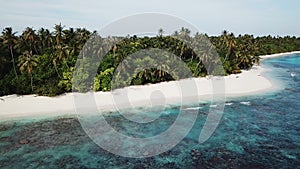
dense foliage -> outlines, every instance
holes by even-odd
[[[43,28],[36,30],[28,27],[19,35],[9,27],[4,29],[0,38],[0,95],[17,94],[35,94],[52,96],[72,91],[73,75],[75,64],[80,52],[89,38],[93,35],[97,35],[97,32],[91,32],[83,28],[72,28],[66,29],[60,24],[54,26],[54,32]],[[84,83],[86,79],[93,78],[93,83],[89,84],[91,90],[104,91],[111,90],[111,83],[113,75],[116,71],[117,67],[125,68],[133,64],[141,64],[154,62],[153,57],[149,56],[131,64],[123,64],[123,60],[129,55],[144,49],[157,48],[168,51],[181,58],[192,71],[195,77],[206,76],[210,71],[203,64],[204,58],[209,59],[207,56],[196,56],[195,51],[187,46],[184,42],[170,36],[162,36],[163,30],[159,30],[159,34],[155,37],[139,37],[135,36],[122,38],[118,43],[112,46],[103,59],[101,65],[90,65],[91,67],[96,66],[99,73],[94,77],[89,77],[89,74],[81,73],[80,79]],[[293,51],[300,50],[300,38],[285,36],[287,37],[274,37],[270,36],[260,37],[255,37],[251,35],[244,35],[234,36],[234,34],[225,31],[219,36],[210,37],[198,34],[192,36],[188,29],[182,28],[179,32],[175,32],[174,35],[180,37],[188,38],[193,41],[204,37],[212,43],[209,49],[215,47],[219,55],[226,74],[239,73],[241,69],[250,69],[254,64],[259,63],[259,55]],[[130,81],[123,84],[118,84],[118,87],[129,85],[137,85],[172,80],[176,79],[173,75],[165,71],[168,65],[160,64],[161,69],[157,68],[152,68],[141,70],[135,73]],[[74,90],[81,91],[80,86]],[[119,73],[126,73],[126,71],[120,71]],[[96,49],[101,53],[101,49]]]

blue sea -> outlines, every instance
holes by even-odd
[[[194,126],[187,136],[174,148],[161,154],[147,158],[127,158],[115,155],[102,149],[89,138],[83,130],[78,120],[74,117],[60,117],[48,119],[30,119],[0,122],[0,167],[9,169],[20,168],[89,168],[159,168],[241,168],[255,169],[260,168],[300,168],[300,59],[300,55],[295,54],[286,57],[264,60],[262,64],[271,69],[266,75],[276,80],[282,89],[280,90],[253,96],[228,99],[221,121],[213,135],[205,142],[200,144],[198,140],[200,131],[205,121],[210,104],[193,105],[199,107],[197,120]],[[136,124],[125,119],[116,114],[105,115],[106,120],[114,127],[129,135],[152,136],[165,130],[174,122],[180,110],[175,106],[164,110],[156,124]],[[293,78],[290,73],[295,74]]]

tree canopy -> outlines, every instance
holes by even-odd
[[[17,94],[35,94],[53,96],[67,92],[76,91],[83,91],[80,86],[72,90],[73,74],[75,65],[81,50],[93,50],[84,48],[85,43],[93,35],[97,35],[97,32],[91,32],[84,28],[66,28],[60,24],[56,24],[53,31],[43,28],[38,30],[28,27],[19,35],[10,27],[3,30],[0,39],[0,95]],[[203,77],[210,73],[210,67],[203,64],[212,58],[204,52],[202,56],[197,56],[195,49],[191,49],[187,44],[171,36],[163,36],[164,30],[159,28],[157,37],[141,37],[133,36],[122,37],[122,40],[112,46],[103,59],[100,65],[90,65],[98,70],[96,77],[92,77],[87,73],[79,71],[82,84],[90,86],[89,90],[104,91],[108,91],[112,89],[112,83],[114,72],[118,78],[132,76],[130,80],[119,81],[118,87],[123,87],[127,85],[140,85],[165,81],[176,80],[176,76],[167,71],[171,68],[163,62],[155,68],[151,68],[140,70],[132,70],[135,74],[131,75],[124,70],[133,69],[135,65],[153,62],[159,60],[159,55],[152,57],[150,55],[134,62],[126,61],[126,57],[141,50],[155,48],[161,49],[169,52],[181,58],[186,64],[192,72],[194,77]],[[191,35],[191,33],[186,27],[174,32],[174,36],[189,38],[193,42],[204,38],[209,39],[207,50],[216,49],[221,61],[226,74],[239,73],[244,69],[249,69],[255,64],[259,64],[259,55],[271,54],[285,52],[296,51],[300,50],[300,38],[287,36],[283,37],[275,37],[271,36],[255,37],[252,35],[240,35],[236,36],[232,33],[224,30],[220,36],[211,36],[200,34]],[[95,47],[97,55],[104,51]],[[89,78],[93,79],[92,84],[85,84]],[[84,62],[89,60],[81,60]]]

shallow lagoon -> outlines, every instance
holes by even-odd
[[[276,92],[227,100],[223,116],[217,129],[209,140],[202,144],[198,143],[199,133],[205,121],[210,104],[193,105],[200,108],[197,121],[190,133],[173,149],[157,156],[141,159],[126,158],[114,155],[100,148],[86,135],[77,119],[73,117],[63,117],[52,119],[42,119],[0,122],[0,168],[297,168],[300,164],[300,80],[300,55],[293,55],[289,57],[275,58],[263,62],[272,69],[272,73],[267,75],[280,80],[284,89]],[[167,129],[175,120],[179,110],[175,106],[164,111],[158,120],[152,123],[144,124],[136,124],[125,119],[116,114],[107,115],[106,120],[117,130],[131,136],[147,137],[155,135]],[[297,75],[293,79],[290,75],[291,71]]]

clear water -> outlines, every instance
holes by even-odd
[[[203,144],[198,143],[199,132],[204,123],[210,105],[200,105],[204,108],[199,109],[198,118],[194,127],[185,139],[173,149],[162,154],[150,158],[138,159],[126,158],[114,155],[100,148],[85,134],[76,118],[60,118],[29,121],[24,120],[0,122],[0,168],[104,168],[203,168],[299,168],[300,164],[300,82],[300,55],[292,55],[288,57],[267,60],[262,63],[273,69],[272,73],[268,75],[280,81],[284,89],[279,91],[250,97],[244,97],[228,100],[222,119],[217,129],[211,138]],[[166,110],[155,124],[134,124],[114,114],[105,117],[110,124],[120,131],[133,136],[145,137],[157,134],[167,129],[177,117],[178,109],[174,107]],[[296,73],[296,77],[292,78],[290,72]]]

